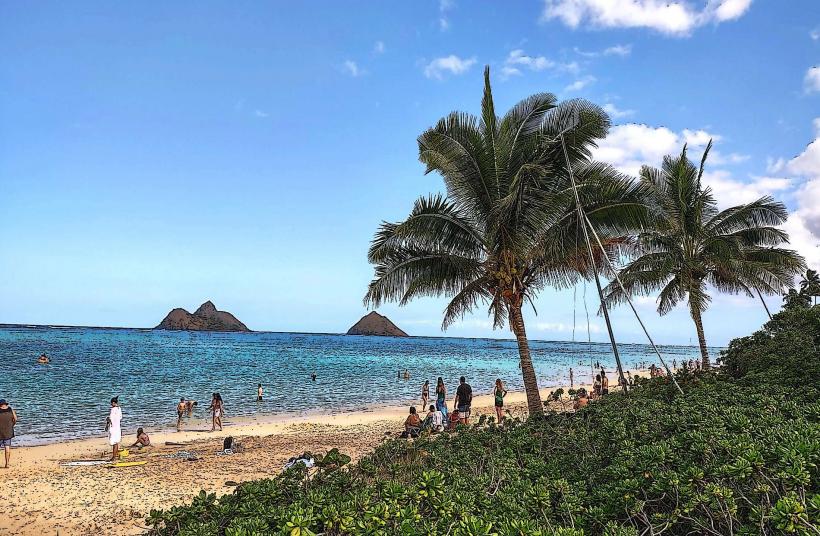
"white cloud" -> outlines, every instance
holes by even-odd
[[[686,0],[671,2],[667,0],[544,0],[545,5],[541,20],[548,21],[556,18],[571,28],[576,28],[583,24],[605,28],[649,28],[666,34],[682,36],[691,33],[695,28],[711,23],[718,23],[736,19],[743,15],[750,7],[752,0],[713,0],[706,3],[705,7],[699,8],[697,3]]]
[[[263,111],[264,110],[257,109],[254,111],[254,115],[257,117],[262,118],[266,118],[270,115],[268,113]]]
[[[447,72],[453,75],[458,75],[466,73],[476,62],[475,57],[463,59],[455,55],[451,55],[444,57],[436,58],[424,67],[424,74],[427,78],[442,79]]]
[[[350,60],[346,60],[342,66],[343,70],[348,74],[353,77],[357,77],[365,74],[365,71],[359,67],[355,61]]]
[[[439,28],[442,32],[446,31],[450,28],[450,24],[449,20],[446,15],[446,12],[452,9],[455,3],[451,0],[439,0],[439,8],[440,16],[438,20]]]
[[[809,32],[809,35],[812,40],[820,40],[820,27],[814,29]]]
[[[820,92],[820,66],[813,66],[807,70],[804,80],[804,85],[806,92],[810,93],[815,92]]]
[[[547,70],[552,70],[560,72],[566,72],[574,74],[578,72],[580,66],[575,62],[564,63],[555,61],[542,56],[532,56],[528,55],[521,49],[515,49],[510,52],[504,62],[502,69],[502,77],[506,78],[513,75],[522,75],[522,69],[526,69],[537,72]]]
[[[588,86],[596,81],[596,77],[589,75],[578,79],[564,88],[566,92],[578,91]]]
[[[794,194],[794,198],[797,209],[793,212],[784,228],[789,232],[792,246],[805,256],[808,264],[816,270],[820,265],[820,133],[816,138],[809,144],[803,152],[785,163],[784,167],[785,171],[794,175],[803,180],[802,184],[797,189]]]
[[[813,119],[813,122],[812,122],[814,130],[815,136],[820,136],[820,117]]]
[[[439,20],[439,27],[441,31],[446,31],[449,29],[450,25],[449,20],[445,17],[440,17]]]
[[[616,45],[608,47],[600,51],[584,51],[576,47],[572,50],[576,53],[584,57],[593,58],[601,56],[616,56],[625,57],[630,55],[632,50],[632,44],[627,44],[625,45]]]
[[[603,107],[604,111],[612,118],[617,119],[632,116],[636,111],[628,109],[626,110],[621,110],[617,108],[614,104],[610,103],[606,103]]]
[[[586,322],[579,322],[575,327],[571,324],[560,322],[536,322],[534,325],[535,330],[547,332],[570,333],[574,330],[579,334],[586,331]],[[589,329],[590,333],[601,333],[602,329],[601,326],[595,323],[589,323]]]
[[[373,52],[377,54],[382,54],[386,51],[385,45],[383,41],[377,41],[374,45]]]

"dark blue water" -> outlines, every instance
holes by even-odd
[[[124,415],[124,433],[131,433],[138,426],[151,428],[171,426],[176,420],[175,405],[181,396],[200,401],[199,416],[203,416],[213,391],[221,392],[229,417],[269,414],[287,414],[372,408],[417,400],[423,380],[442,376],[452,394],[460,375],[465,375],[477,393],[490,393],[495,379],[500,377],[511,390],[523,389],[515,340],[440,338],[395,338],[289,333],[218,333],[84,328],[0,327],[0,398],[6,398],[18,412],[17,437],[21,443],[36,443],[101,434],[112,396],[119,395]],[[574,367],[576,381],[589,382],[589,360],[599,361],[609,369],[615,369],[608,344],[531,341],[532,354],[540,386],[558,385],[567,376],[569,367]],[[625,367],[654,360],[650,347],[642,345],[623,345],[621,349]],[[678,360],[698,357],[695,347],[664,347],[663,353]],[[265,402],[255,403],[256,387],[261,381],[265,390]],[[411,381],[397,380],[397,371],[407,368],[412,374]],[[38,365],[35,360],[43,351],[51,357],[50,365]],[[316,383],[309,377],[315,371]]]

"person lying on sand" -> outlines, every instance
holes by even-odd
[[[133,447],[142,448],[151,446],[149,435],[144,431],[144,429],[140,427],[137,431],[136,435],[138,439],[130,446]]]

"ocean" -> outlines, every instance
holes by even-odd
[[[151,330],[25,326],[0,326],[0,398],[6,398],[18,414],[17,444],[39,444],[102,434],[111,396],[118,396],[124,413],[124,434],[132,434],[139,425],[147,429],[172,428],[176,420],[175,406],[181,396],[200,402],[195,416],[203,417],[213,391],[222,393],[228,419],[239,416],[286,415],[378,408],[378,406],[417,403],[423,380],[430,379],[432,394],[437,376],[444,377],[450,403],[460,376],[464,375],[476,394],[490,393],[496,378],[501,378],[509,390],[523,390],[515,340],[426,337],[400,338],[269,332],[235,333],[158,331]],[[531,341],[532,356],[540,387],[551,387],[565,382],[570,367],[574,367],[576,382],[590,382],[590,362],[600,361],[609,371],[616,369],[609,345],[600,343]],[[625,344],[619,346],[625,368],[657,360],[649,345]],[[698,358],[698,348],[681,346],[662,347],[663,356],[679,361]],[[256,384],[263,383],[265,401],[256,403]],[[37,357],[44,352],[52,359],[49,365],[36,364]],[[396,376],[406,368],[412,376],[408,382]]]

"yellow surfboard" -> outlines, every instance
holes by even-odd
[[[115,467],[124,467],[139,466],[144,465],[148,462],[146,461],[131,461],[127,462],[120,462],[114,463],[110,466]]]

